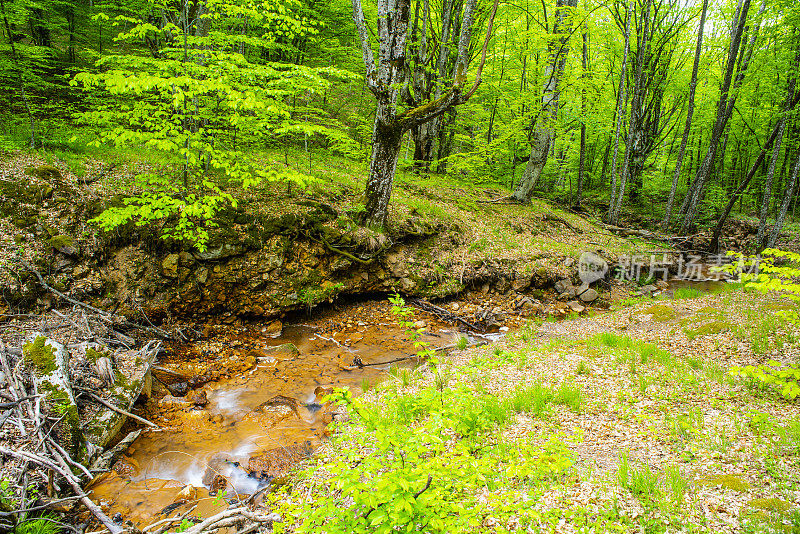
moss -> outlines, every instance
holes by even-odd
[[[42,336],[39,336],[31,343],[26,344],[23,348],[23,357],[26,363],[34,366],[41,375],[49,374],[57,369],[53,347],[49,346],[45,344],[46,338]]]
[[[86,348],[86,359],[92,363],[96,362],[99,358],[107,356],[107,354],[96,350],[92,348]]]
[[[787,512],[791,506],[788,502],[775,498],[760,498],[751,500],[747,503],[747,507],[768,512],[778,513],[782,514]]]
[[[699,309],[694,314],[698,316],[720,319],[724,319],[724,315],[723,311],[717,308],[710,306],[706,306]]]
[[[40,179],[62,179],[62,176],[60,172],[57,168],[50,165],[41,165],[43,166],[31,167],[26,168],[25,173],[28,175],[36,177]]]
[[[695,329],[688,328],[684,330],[688,338],[692,340],[701,335],[707,335],[716,334],[730,329],[731,325],[725,321],[718,320],[700,326]]]
[[[720,475],[710,475],[700,480],[699,483],[708,486],[721,486],[724,488],[743,493],[747,491],[751,488],[751,484],[742,478],[741,475],[727,474]]]
[[[57,250],[68,247],[72,247],[74,243],[74,239],[70,236],[66,235],[57,235],[49,239],[49,243],[52,248]]]
[[[673,308],[669,306],[656,304],[644,310],[644,313],[652,315],[654,320],[661,322],[666,322],[674,319],[678,312]]]

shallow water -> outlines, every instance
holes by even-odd
[[[198,406],[170,396],[149,402],[141,413],[161,426],[162,430],[145,430],[111,471],[95,480],[90,487],[92,494],[111,515],[119,513],[123,521],[129,520],[139,527],[188,509],[193,503],[180,504],[179,491],[189,484],[195,489],[205,517],[226,505],[225,500],[238,499],[281,477],[296,463],[311,454],[326,434],[326,427],[336,415],[335,408],[321,403],[322,398],[332,387],[349,387],[356,392],[384,377],[391,364],[387,362],[413,354],[416,350],[404,329],[380,320],[330,333],[315,325],[287,326],[279,337],[273,338],[255,331],[210,349],[208,343],[185,347],[161,365],[177,373],[196,374],[212,369],[223,377],[195,389],[186,398],[205,392],[207,404]],[[421,338],[435,347],[451,344],[458,336],[457,332],[434,326]],[[268,350],[287,343],[295,344],[299,353]],[[414,361],[406,360],[395,365],[411,367]],[[364,364],[382,364],[358,368],[356,358]]]

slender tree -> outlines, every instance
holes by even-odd
[[[548,54],[549,58],[544,75],[545,79],[540,113],[536,114],[533,119],[530,155],[521,179],[511,197],[520,202],[529,202],[539,178],[545,166],[554,142],[554,128],[558,114],[560,87],[567,57],[571,15],[570,8],[575,8],[578,0],[557,0],[555,18],[552,33],[553,37],[548,44]]]
[[[617,93],[616,118],[612,164],[608,218],[611,220],[614,210],[615,199],[617,195],[617,168],[619,149],[620,132],[622,124],[627,108],[627,94],[625,90],[625,82],[627,63],[630,45],[630,23],[634,0],[628,0],[626,19],[624,31],[624,49],[621,67],[619,86]]]
[[[695,105],[695,98],[698,74],[701,55],[704,30],[707,14],[708,4],[708,0],[704,0],[702,8],[701,17],[698,29],[697,41],[691,78],[689,89],[687,115],[683,134],[671,185],[670,191],[665,211],[665,215],[661,225],[668,227],[670,223],[675,196],[691,129]]]

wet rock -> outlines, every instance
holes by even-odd
[[[275,320],[266,325],[261,331],[270,337],[278,337],[281,335],[283,328],[283,323],[279,320]]]
[[[200,407],[206,406],[209,402],[207,395],[205,391],[200,391],[198,392],[192,392],[187,395],[186,400],[191,403],[195,406]]]
[[[189,390],[189,382],[176,382],[171,384],[166,384],[167,389],[169,390],[170,394],[176,397],[184,397]]]
[[[259,361],[269,358],[280,360],[291,360],[299,357],[300,355],[298,348],[293,343],[286,343],[281,345],[264,348],[257,357]]]
[[[580,294],[579,299],[586,303],[591,303],[597,300],[599,296],[598,292],[594,289],[590,288]]]
[[[280,477],[289,472],[294,465],[310,456],[312,449],[310,442],[302,444],[296,444],[266,451],[259,455],[251,457],[248,463],[248,471],[251,476],[262,479],[271,479]]]
[[[163,396],[159,401],[159,405],[172,406],[188,406],[192,403],[188,399],[171,395]]]
[[[184,503],[194,501],[197,499],[197,490],[193,485],[189,484],[182,489],[175,497],[174,503]]]
[[[282,395],[277,395],[257,406],[254,411],[263,411],[269,408],[282,407],[289,408],[300,419],[299,408],[298,400],[293,398]]]

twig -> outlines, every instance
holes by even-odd
[[[109,403],[101,398],[90,391],[82,388],[76,388],[87,394],[95,400],[106,407],[123,415],[125,415],[150,426],[157,429],[160,429],[160,427],[152,422],[116,406]]]
[[[43,510],[55,505],[65,502],[75,500],[81,498],[78,496],[72,496],[60,499],[51,501],[41,505],[27,508],[23,509],[13,510],[9,512],[0,512],[0,517],[10,516],[36,511]]]

